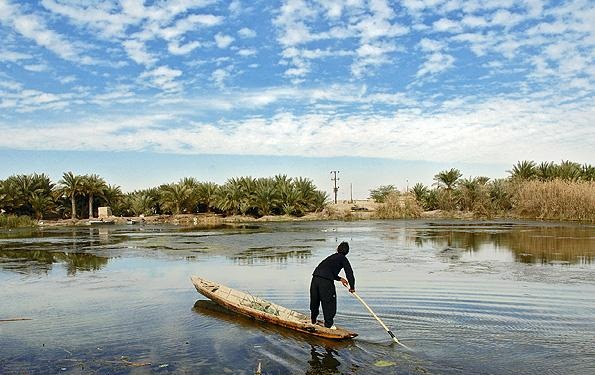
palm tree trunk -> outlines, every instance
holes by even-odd
[[[75,196],[73,193],[71,196],[71,217],[73,220],[76,219],[76,211]]]
[[[89,208],[89,219],[93,218],[93,194],[91,194],[90,193],[88,202]]]

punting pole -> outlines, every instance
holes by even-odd
[[[387,332],[390,335],[394,342],[408,349],[410,349],[408,347],[400,342],[394,334],[382,321],[373,311],[363,299],[355,292],[351,292],[366,308]]]

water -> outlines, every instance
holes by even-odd
[[[265,374],[595,374],[595,226],[586,225],[522,222],[398,221],[274,223],[202,229],[167,226],[112,226],[69,229],[48,228],[37,231],[16,230],[0,232],[0,319],[28,318],[32,320],[0,322],[0,374],[254,374],[259,361]],[[350,260],[355,271],[357,292],[410,350],[394,345],[389,336],[354,297],[338,286],[337,324],[360,334],[355,340],[340,343],[314,338],[233,315],[215,307],[195,291],[188,277],[193,274],[226,284],[307,314],[311,270],[343,240],[351,242]]]

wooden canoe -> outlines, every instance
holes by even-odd
[[[191,276],[191,280],[197,291],[214,302],[230,310],[248,317],[284,327],[307,334],[334,340],[340,340],[351,339],[357,336],[357,334],[341,328],[333,329],[327,328],[319,324],[312,324],[309,316],[267,301],[244,292],[227,287],[221,284],[200,278],[195,276]]]

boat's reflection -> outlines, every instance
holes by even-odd
[[[263,333],[274,333],[293,340],[304,341],[313,346],[322,347],[326,347],[332,350],[347,348],[354,345],[353,340],[336,341],[322,338],[291,330],[291,329],[259,321],[231,311],[224,308],[212,301],[208,300],[197,300],[192,309],[196,313],[239,325],[243,328],[252,330],[257,329],[263,331]]]

